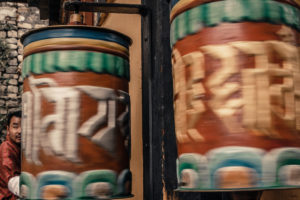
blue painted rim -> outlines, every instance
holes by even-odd
[[[170,7],[171,9],[177,4],[179,0],[171,0],[170,3]]]
[[[32,31],[26,33],[22,36],[21,41],[23,43],[24,47],[33,42],[39,41],[41,40],[57,38],[83,38],[90,39],[101,40],[118,43],[119,44],[127,48],[132,44],[132,40],[128,37],[118,32],[111,30],[103,28],[94,27],[88,26],[81,26],[77,25],[79,26],[51,26],[44,28],[36,29]]]

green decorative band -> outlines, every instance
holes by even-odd
[[[181,4],[191,3],[198,2],[202,4],[202,3],[206,3],[210,1],[219,1],[217,0],[170,0],[170,5],[173,12],[173,8],[178,6],[179,4],[183,5]],[[296,6],[300,6],[300,0],[272,0],[275,1],[282,1],[282,2],[290,4]]]
[[[300,168],[300,148],[296,147],[284,147],[276,148],[266,151],[264,149],[251,147],[239,146],[228,146],[212,149],[204,154],[190,153],[184,153],[180,155],[177,161],[177,172],[178,182],[180,183],[179,190],[202,191],[225,190],[245,190],[290,188],[295,188],[300,186],[296,183],[300,180],[292,174]],[[230,174],[247,174],[248,175],[235,179],[234,185],[230,180]]]
[[[23,62],[22,76],[25,77],[29,76],[31,74],[41,74],[59,72],[66,72],[75,71],[84,72],[89,71],[97,73],[102,73],[114,75],[119,77],[128,79],[129,81],[130,76],[129,61],[121,57],[110,54],[97,52],[81,51],[50,51],[43,53],[38,53],[27,56]]]
[[[20,184],[20,188],[22,196],[22,199],[45,199],[46,194],[50,194],[54,195],[58,191],[54,191],[52,186],[62,192],[64,199],[80,200],[87,199],[99,199],[97,193],[103,199],[127,198],[132,196],[130,186],[132,181],[132,177],[131,173],[129,169],[124,169],[118,173],[115,171],[108,169],[96,169],[94,170],[84,171],[79,174],[77,174],[71,171],[54,170],[46,171],[41,172],[35,176],[28,172],[22,171],[21,175]],[[103,189],[99,193],[99,187]]]
[[[228,22],[230,23],[246,21],[263,22],[267,22],[275,24],[284,24],[294,28],[300,30],[300,13],[298,9],[290,5],[277,2],[269,0],[228,0],[224,1],[220,1],[211,3],[204,4],[193,8],[181,14],[174,18],[171,25],[171,47],[179,40],[187,36],[188,35],[193,34],[199,31],[205,27],[212,27],[224,22]]]

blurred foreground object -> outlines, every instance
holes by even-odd
[[[113,198],[131,196],[131,173],[129,169],[130,129],[130,98],[128,94],[129,69],[128,50],[131,40],[127,37],[117,32],[106,29],[84,26],[56,26],[35,30],[25,35],[22,39],[24,46],[24,61],[22,74],[24,78],[23,104],[22,143],[21,193],[24,199],[51,199],[55,198],[72,199]]]
[[[299,32],[300,28],[299,7],[296,1],[250,0],[227,0],[223,1],[205,0],[173,0],[171,14],[171,37],[173,72],[174,104],[176,133],[179,155],[177,167],[179,190],[250,190],[272,188],[287,188],[300,187],[300,99]]]

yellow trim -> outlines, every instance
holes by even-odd
[[[24,48],[24,55],[27,51],[31,51],[37,48],[44,47],[51,45],[51,46],[56,45],[59,47],[59,45],[81,45],[99,47],[103,47],[117,51],[119,51],[127,55],[129,55],[128,49],[118,44],[112,42],[96,40],[91,39],[75,38],[57,38],[53,39],[47,39],[34,42],[31,43]]]
[[[191,3],[195,1],[196,0],[182,0],[178,1],[172,9],[170,15],[170,21],[172,21],[174,17],[182,7],[185,7]]]
[[[34,52],[35,53],[39,52],[40,47],[41,48],[46,48],[42,50],[45,50],[47,48],[56,49],[52,47],[58,47],[57,50],[61,50],[59,49],[59,45],[46,45],[44,46],[40,46],[35,48],[25,49],[24,50],[23,56],[26,57],[29,55],[30,55]],[[103,46],[100,47],[102,53],[103,50],[103,52],[110,51],[120,55],[122,55],[128,58],[129,57],[128,52],[126,53],[122,51],[113,49],[112,48],[108,48]],[[84,45],[84,47],[90,47],[92,52],[93,51],[95,51],[91,48],[96,46],[92,45]],[[85,49],[85,51],[89,51],[87,50]],[[72,45],[67,45],[70,46]],[[80,44],[79,46],[81,46]],[[97,47],[99,47],[98,45]],[[74,50],[76,50],[75,48]],[[38,51],[35,51],[36,50]]]

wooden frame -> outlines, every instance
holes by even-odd
[[[169,0],[142,0],[142,6],[128,6],[132,8],[122,10],[128,12],[134,12],[134,14],[141,14],[142,32],[142,71],[143,129],[143,149],[144,171],[144,200],[162,200],[164,189],[169,199],[217,200],[229,200],[231,195],[229,192],[209,192],[201,193],[177,192],[173,191],[177,188],[176,167],[177,152],[173,114],[173,92],[171,58],[171,53],[169,35],[170,28],[169,17]],[[115,11],[118,9],[118,5],[109,4],[103,5],[101,12]],[[56,21],[58,16],[51,19]],[[55,0],[52,5],[56,7],[58,4],[54,4]],[[104,6],[110,6],[110,9]]]

